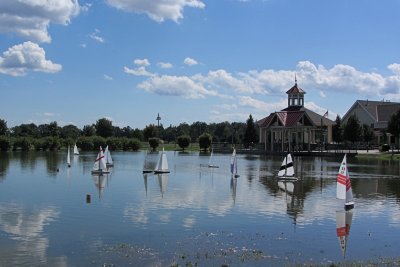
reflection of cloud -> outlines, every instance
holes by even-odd
[[[196,220],[194,216],[190,216],[186,218],[185,218],[183,222],[183,226],[186,228],[191,228],[196,224]]]
[[[17,241],[16,248],[12,248],[8,251],[0,251],[0,265],[8,266],[19,265],[23,262],[29,262],[33,265],[40,263],[39,265],[48,264],[49,262],[46,255],[46,251],[49,246],[49,239],[43,235],[44,227],[53,222],[59,217],[59,212],[56,208],[51,206],[38,210],[25,210],[23,207],[16,204],[1,203],[0,208],[0,229],[10,235],[10,239]],[[56,260],[57,264],[52,266],[66,266],[65,259],[60,258]],[[15,243],[11,243],[9,245],[11,246]]]

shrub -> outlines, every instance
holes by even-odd
[[[186,135],[182,135],[177,137],[177,142],[180,147],[184,150],[185,148],[189,147],[191,140],[190,136]]]
[[[125,144],[124,145],[124,150],[131,150],[135,151],[139,150],[141,146],[141,142],[138,139],[134,138],[129,138],[131,139],[127,139]]]
[[[11,148],[12,144],[10,139],[5,136],[0,136],[0,150],[3,151],[7,151]]]
[[[152,137],[148,139],[148,142],[150,146],[153,150],[154,151],[155,151],[157,147],[158,147],[160,143],[160,139],[155,137]]]
[[[78,138],[77,142],[77,146],[83,151],[90,151],[94,149],[94,145],[92,139],[92,137],[87,137],[86,136]]]
[[[380,150],[381,152],[385,152],[389,151],[390,147],[388,144],[383,144],[382,146],[381,144]]]

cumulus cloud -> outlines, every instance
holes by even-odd
[[[203,98],[206,96],[215,96],[218,94],[214,91],[208,90],[201,85],[195,82],[191,78],[184,76],[166,76],[168,75],[158,76],[156,75],[143,82],[138,85],[138,88],[161,95],[176,96],[181,96],[185,98],[192,99],[196,99]]]
[[[80,10],[80,7],[77,0],[26,0],[22,1],[10,0],[0,0],[0,33],[13,33],[15,34],[36,42],[50,42],[51,40],[48,30],[50,23],[65,25],[68,25],[73,17],[79,14]]]
[[[149,66],[150,64],[149,60],[147,59],[135,59],[134,62],[135,65],[142,66]]]
[[[188,57],[184,59],[184,64],[185,64],[189,66],[197,65],[198,63],[196,60],[189,57]]]
[[[138,76],[153,76],[155,75],[150,72],[148,72],[144,66],[139,67],[134,69],[131,69],[125,66],[124,68],[124,72],[131,75]]]
[[[29,41],[11,47],[7,51],[3,52],[3,54],[0,58],[0,73],[1,73],[13,76],[22,76],[26,75],[28,71],[44,72],[49,73],[54,73],[60,71],[62,68],[62,66],[54,63],[49,60],[46,60],[45,53],[44,49],[37,44]]]
[[[111,81],[114,79],[112,77],[106,74],[103,75],[103,76],[105,80]]]
[[[161,62],[157,63],[157,65],[158,66],[163,69],[168,69],[173,67],[174,66],[170,63],[166,62]]]
[[[202,9],[206,6],[202,1],[198,0],[167,0],[169,1],[161,0],[134,0],[136,1],[128,0],[105,0],[109,5],[118,9],[128,12],[140,14],[145,14],[154,20],[158,22],[162,22],[168,19],[178,23],[183,17],[183,11],[185,7],[189,7]]]

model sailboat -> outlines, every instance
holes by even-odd
[[[336,214],[336,234],[339,240],[339,242],[341,249],[343,257],[345,257],[347,245],[348,237],[350,233],[350,229],[352,221],[353,214],[352,210],[348,211],[337,211]]]
[[[231,156],[230,169],[232,177],[237,178],[241,175],[237,174],[237,163],[236,150],[234,149],[232,154]]]
[[[97,156],[92,170],[92,174],[98,174],[109,173],[109,171],[107,169],[106,163],[103,152],[102,148],[100,146],[100,150]]]
[[[143,169],[143,173],[149,173],[155,171],[149,167],[148,164],[148,159],[147,161],[148,155],[148,154],[147,150],[145,156],[144,160]]]
[[[288,153],[283,160],[279,171],[277,175],[278,177],[278,179],[291,180],[297,180],[298,178],[294,176],[294,167],[291,155],[292,154]]]
[[[79,155],[79,152],[76,144],[75,143],[73,150],[74,155]]]
[[[213,150],[211,150],[211,153],[208,166],[210,168],[219,168],[219,166],[214,164],[213,163]]]
[[[70,147],[68,144],[67,158],[67,163],[68,167],[71,167],[71,162],[70,151]]]
[[[354,208],[353,195],[352,190],[347,164],[346,154],[345,154],[340,167],[339,170],[337,177],[337,196],[335,196],[339,199],[345,200],[345,210],[349,210],[353,208]]]
[[[109,150],[108,145],[107,145],[105,150],[104,155],[106,163],[106,166],[109,167],[113,166],[113,160],[111,156],[111,154]]]
[[[169,173],[167,158],[163,147],[162,153],[161,151],[160,156],[155,169],[154,172],[155,173]]]

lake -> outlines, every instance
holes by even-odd
[[[70,169],[66,163],[66,151],[54,152],[1,152],[0,157],[0,266],[228,266],[283,266],[299,264],[317,265],[396,258],[400,255],[398,245],[400,234],[400,162],[348,158],[348,164],[356,207],[350,212],[343,212],[343,201],[336,199],[336,177],[342,158],[294,157],[294,165],[299,181],[292,183],[278,182],[275,176],[283,159],[279,157],[238,154],[238,168],[239,178],[233,180],[229,171],[230,154],[215,154],[213,159],[218,168],[202,167],[210,162],[208,154],[174,152],[166,151],[170,170],[169,175],[142,174],[145,152],[112,152],[114,164],[110,174],[102,176],[90,175],[97,153],[85,152],[72,157]],[[155,167],[159,153],[150,153],[147,158],[149,163]]]

